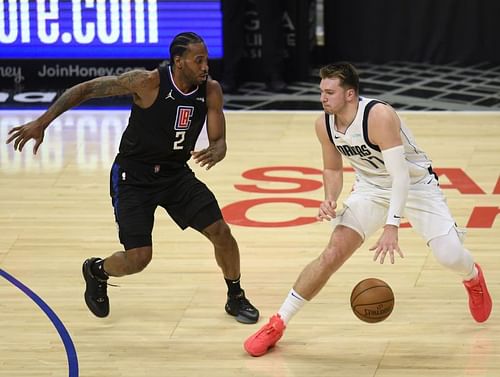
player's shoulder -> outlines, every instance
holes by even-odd
[[[316,134],[321,142],[324,143],[328,143],[329,141],[328,133],[327,129],[326,118],[330,116],[330,115],[326,113],[322,113],[316,118],[315,123],[315,128]]]
[[[160,85],[160,73],[158,69],[156,68],[157,69],[149,70],[141,70],[143,84],[142,85],[145,89],[152,90],[156,90]]]
[[[377,100],[371,107],[369,113],[369,119],[372,121],[384,121],[389,119],[393,119],[393,118],[396,113],[394,109],[391,105],[387,103],[382,101]]]
[[[319,135],[326,135],[328,131],[327,130],[328,127],[330,127],[330,119],[331,115],[325,112],[322,113],[316,117],[314,125],[315,127],[316,133]]]
[[[315,120],[315,124],[317,127],[320,126],[325,126],[326,124],[326,117],[330,116],[326,113],[321,113],[321,114],[317,116]]]
[[[208,77],[206,83],[206,94],[207,98],[217,98],[222,99],[223,95],[222,89],[221,86],[217,80],[213,79],[210,77]]]
[[[210,108],[216,108],[221,109],[223,106],[223,95],[222,91],[221,86],[217,81],[209,77],[206,82],[206,90],[207,106]]]
[[[222,91],[220,83],[216,80],[212,78],[209,76],[207,79],[206,83],[207,87],[207,91],[215,91],[223,93],[222,92]]]

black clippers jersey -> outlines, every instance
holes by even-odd
[[[143,109],[133,103],[128,125],[122,137],[119,149],[121,157],[149,164],[166,164],[174,162],[185,163],[190,157],[190,152],[194,149],[195,144],[205,122],[207,113],[206,98],[206,82],[199,86],[193,91],[187,94],[182,93],[174,84],[170,66],[159,66],[160,86],[158,95],[154,103],[148,109]]]

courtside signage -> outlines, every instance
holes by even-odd
[[[219,0],[183,1],[157,0],[0,0],[0,59],[7,59],[131,59],[168,59],[168,45],[175,35],[187,30],[196,32],[204,38],[212,58],[222,58],[222,19]]]

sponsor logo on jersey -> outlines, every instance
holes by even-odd
[[[176,117],[175,126],[174,125],[175,130],[181,130],[181,131],[190,129],[189,128],[191,123],[191,119],[194,113],[194,107],[190,106],[178,106],[177,109],[177,113]]]

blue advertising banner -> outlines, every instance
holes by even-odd
[[[0,59],[164,59],[168,59],[168,46],[175,35],[184,31],[193,31],[204,37],[211,58],[222,58],[222,17],[219,0],[183,1],[157,0],[0,0]]]

